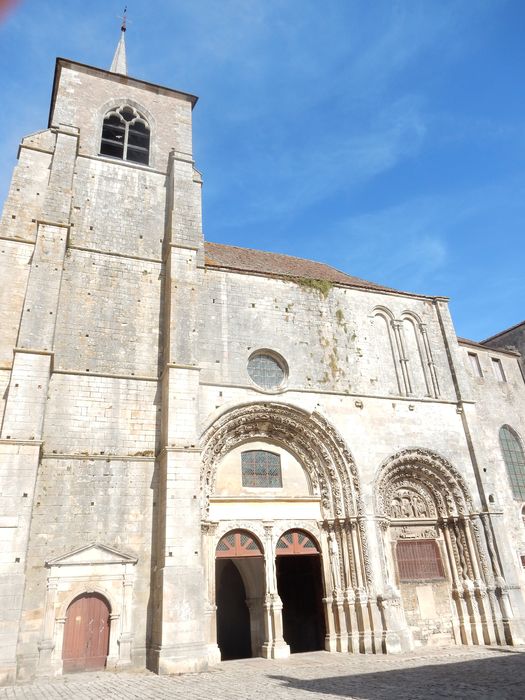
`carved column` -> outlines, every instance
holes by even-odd
[[[53,664],[53,652],[55,648],[55,641],[54,637],[55,631],[55,610],[58,588],[58,579],[54,577],[48,579],[47,586],[42,638],[38,643],[39,657],[36,675],[41,676],[52,675],[54,671]]]
[[[348,647],[348,637],[346,627],[346,619],[344,607],[344,596],[341,577],[341,562],[340,529],[338,521],[325,521],[324,525],[327,535],[328,546],[332,583],[332,607],[335,626],[335,651],[346,651]]]
[[[391,576],[390,567],[387,560],[386,543],[390,523],[387,518],[377,519],[377,530],[379,541],[379,548],[383,562],[384,582],[383,592],[378,595],[378,606],[381,613],[382,633],[382,648],[385,653],[396,653],[413,649],[413,640],[411,632],[407,624],[401,594]]]
[[[438,525],[442,532],[445,545],[445,550],[447,555],[447,559],[452,580],[452,598],[454,602],[453,611],[452,622],[453,634],[457,645],[463,642],[460,623],[461,611],[457,595],[459,587],[459,578],[457,570],[455,555],[452,547],[450,535],[448,528],[448,523],[443,519]]]
[[[55,646],[53,655],[54,663],[55,667],[62,671],[62,658],[64,637],[65,625],[67,617],[62,617],[60,618],[56,618],[55,625],[56,623],[55,636]]]
[[[480,570],[480,553],[472,535],[470,519],[463,519],[463,527],[470,555],[470,559],[472,564],[474,580],[474,597],[476,601],[479,619],[480,633],[478,634],[479,644],[491,644],[495,642],[495,638],[486,586],[483,580],[482,572]]]
[[[331,560],[329,539],[328,534],[328,521],[323,521],[320,534],[323,572],[323,576],[325,584],[325,596],[322,600],[324,609],[325,619],[325,650],[332,652],[337,651],[337,637],[336,620],[333,607],[335,603],[334,598],[334,577],[333,568]]]
[[[348,643],[348,651],[354,653],[359,653],[359,636],[355,606],[355,593],[354,589],[355,575],[355,554],[352,547],[352,527],[356,525],[349,520],[346,520],[343,525],[343,546],[344,570],[346,575],[344,597],[344,606],[346,618],[346,627]]]
[[[433,358],[430,344],[428,338],[426,324],[420,322],[419,328],[423,342],[425,353],[428,372],[430,376],[433,392],[433,396],[437,398],[440,394],[439,384],[437,374],[436,367]]]
[[[488,624],[490,643],[505,644],[505,637],[503,627],[501,611],[495,592],[496,587],[492,568],[485,538],[482,529],[481,517],[476,514],[471,516],[471,524],[479,554],[483,577],[486,587],[486,594],[490,608],[491,618]]]
[[[480,515],[487,546],[488,552],[495,578],[495,590],[502,616],[502,623],[505,641],[508,645],[513,643],[512,624],[513,614],[507,584],[501,570],[498,556],[495,545],[492,531],[490,514],[486,513],[481,513]]]
[[[263,607],[264,611],[264,641],[262,646],[261,653],[264,658],[287,658],[290,654],[290,648],[283,638],[282,602],[278,594],[275,556],[276,558],[273,528],[272,524],[265,524],[265,557],[266,589]]]
[[[469,624],[465,624],[465,619],[469,617],[466,611],[462,583],[457,566],[457,559],[448,522],[442,521],[441,526],[443,531],[453,582],[452,595],[456,605],[457,618],[453,622],[454,635],[457,643],[470,644],[471,640]]]
[[[214,544],[214,538],[218,524],[217,522],[203,521],[201,525],[202,535],[203,559],[205,570],[205,579],[207,583],[207,593],[205,605],[205,615],[207,635],[207,646],[209,663],[215,664],[221,661],[221,653],[217,643],[217,626],[216,583],[216,554]]]
[[[361,653],[372,651],[372,635],[371,631],[368,607],[369,597],[366,588],[366,583],[363,559],[363,553],[360,546],[360,528],[358,523],[355,523],[356,527],[352,527],[352,540],[356,561],[357,589],[355,592],[355,607],[359,633],[359,648]]]
[[[132,597],[134,578],[132,571],[124,573],[123,586],[123,599],[122,606],[121,633],[118,639],[119,651],[118,666],[122,666],[131,664],[132,648],[134,636],[132,632]]]
[[[393,320],[391,323],[394,333],[403,379],[406,394],[408,395],[412,394],[412,390],[408,365],[408,360],[401,325],[401,321]]]
[[[473,579],[475,575],[473,567],[473,562],[466,535],[464,517],[454,519],[453,526],[463,579],[462,583],[463,589],[463,594],[469,617],[471,635],[473,644],[483,644],[482,626],[474,590],[474,584]]]
[[[111,613],[109,617],[109,646],[106,667],[109,669],[114,669],[118,666],[119,658],[119,644],[121,625],[120,627],[121,619],[121,613]]]

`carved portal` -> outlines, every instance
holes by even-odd
[[[452,625],[454,636],[458,643],[471,644],[497,643],[504,641],[500,628],[501,612],[494,596],[489,593],[494,591],[493,579],[487,566],[485,550],[469,493],[463,478],[449,462],[434,452],[418,448],[400,451],[385,462],[377,478],[375,488],[380,540],[383,545],[383,559],[387,568],[385,577],[387,586],[395,587],[395,549],[397,540],[438,540],[448,574],[450,599],[454,602]]]
[[[209,498],[214,489],[217,467],[223,456],[238,445],[251,440],[268,440],[280,445],[293,454],[307,472],[312,486],[313,493],[320,496],[324,517],[349,517],[363,512],[358,475],[354,459],[337,430],[318,412],[309,413],[290,405],[271,402],[265,402],[246,405],[230,410],[217,419],[204,431],[201,442],[203,450],[201,480],[203,514],[205,518],[209,510]]]
[[[377,514],[392,517],[390,510],[398,489],[409,488],[423,499],[429,507],[434,509],[433,518],[436,514],[442,517],[465,515],[473,511],[471,499],[464,481],[460,474],[449,462],[439,455],[428,450],[418,448],[401,451],[389,458],[382,468],[376,483]]]
[[[355,462],[343,439],[335,428],[318,412],[309,413],[294,406],[273,402],[262,402],[240,406],[226,412],[206,428],[202,436],[201,504],[203,520],[208,518],[210,497],[214,491],[218,465],[226,454],[239,445],[252,441],[262,440],[282,446],[298,460],[308,475],[314,495],[320,496],[322,520],[319,524],[305,523],[301,530],[314,533],[318,530],[325,595],[323,600],[326,626],[325,648],[334,651],[381,651],[383,633],[377,597],[374,593],[371,560],[368,547],[366,519]],[[283,532],[299,526],[291,521],[245,523],[246,528],[257,535],[263,527],[265,533],[261,538],[265,559],[266,590],[264,596],[266,638],[262,646],[262,654],[275,656],[283,651],[279,635],[280,603],[276,587],[275,560],[277,543]],[[205,528],[203,548],[209,552],[208,579],[213,580],[213,554],[218,540],[233,523],[218,523],[212,537]],[[215,604],[213,585],[209,585],[208,609],[213,611]],[[215,639],[210,639],[210,648],[215,644]]]

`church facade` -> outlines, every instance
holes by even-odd
[[[94,668],[149,668],[161,674],[200,670],[223,659],[248,656],[279,657],[322,648],[334,653],[394,653],[422,645],[525,643],[525,511],[525,385],[518,352],[493,342],[488,346],[457,338],[445,298],[410,294],[358,279],[321,263],[203,241],[201,221],[201,177],[192,158],[192,113],[196,97],[126,76],[122,42],[110,72],[63,59],[57,60],[48,128],[23,138],[0,225],[1,305],[0,381],[2,385],[0,453],[2,547],[0,673],[3,682]]]

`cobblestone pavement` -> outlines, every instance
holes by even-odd
[[[0,688],[0,698],[46,699],[107,700],[119,698],[147,700],[282,700],[309,699],[340,700],[346,698],[365,700],[410,700],[444,698],[457,698],[463,700],[522,700],[525,696],[525,648],[463,648],[420,650],[408,654],[393,656],[352,656],[319,652],[295,655],[284,661],[253,659],[225,662],[208,672],[180,676],[160,677],[150,673],[83,673],[35,683]]]

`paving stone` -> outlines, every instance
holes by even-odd
[[[398,656],[368,655],[357,656],[337,655],[320,652],[294,655],[286,660],[249,659],[225,662],[207,672],[177,676],[157,676],[151,673],[101,672],[75,674],[28,684],[0,688],[0,698],[25,698],[29,700],[72,698],[79,700],[105,699],[172,700],[288,700],[314,698],[329,700],[407,700],[455,698],[463,700],[521,700],[525,695],[525,647],[426,649]]]

